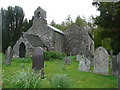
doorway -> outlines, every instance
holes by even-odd
[[[25,44],[23,42],[20,44],[19,51],[19,57],[21,58],[25,58],[26,50]]]

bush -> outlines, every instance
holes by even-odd
[[[58,75],[54,75],[49,79],[50,81],[50,85],[51,83],[52,88],[70,88],[71,84],[70,80],[68,79],[66,74],[61,75],[57,74]]]
[[[47,52],[45,52],[45,59],[46,61],[58,59],[61,59],[66,55],[59,52],[49,51]]]
[[[76,61],[76,56],[70,56],[70,58],[72,61]]]
[[[28,71],[22,70],[18,70],[20,71],[14,72],[14,75],[13,76],[9,78],[4,80],[4,81],[10,83],[6,86],[8,87],[13,88],[39,88],[43,85],[40,84],[42,84],[40,76],[40,73],[35,73],[35,71],[26,70]]]
[[[13,62],[15,59],[15,62],[22,63],[29,63],[33,60],[30,58],[13,58]]]

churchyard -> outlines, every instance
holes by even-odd
[[[2,68],[0,71],[0,75],[2,78],[2,80],[0,80],[0,87],[7,88],[106,88],[110,89],[110,88],[114,89],[118,88],[118,90],[120,89],[120,53],[118,48],[119,44],[114,44],[118,42],[114,38],[114,43],[111,38],[101,38],[105,36],[101,34],[100,34],[101,36],[97,35],[95,31],[94,30],[95,26],[92,27],[86,24],[86,26],[82,27],[76,24],[78,23],[74,23],[71,22],[69,26],[67,26],[62,32],[61,28],[56,27],[51,25],[47,23],[46,15],[47,15],[45,10],[44,10],[40,7],[38,7],[34,12],[34,17],[32,21],[30,22],[33,22],[30,27],[23,32],[21,31],[19,35],[16,39],[12,41],[8,44],[6,43],[7,39],[2,46],[7,45],[4,48],[3,52],[4,54],[1,53]],[[113,28],[112,26],[113,30],[116,30],[116,26]],[[119,36],[117,32],[114,36]],[[105,33],[104,30],[101,33]],[[6,33],[2,36],[7,35]],[[103,22],[101,23],[105,22],[107,21],[101,21]],[[105,23],[105,28],[107,27]],[[102,37],[98,39],[97,37]],[[15,27],[14,29],[18,30]],[[115,46],[112,46],[113,43]],[[107,20],[106,18],[105,16],[105,20]],[[11,23],[15,23],[17,22],[13,22]],[[108,24],[107,22],[108,26],[111,26]],[[105,13],[108,14],[108,12]],[[24,25],[23,28],[25,28]],[[105,29],[106,30],[110,28]],[[4,31],[8,29],[3,30]],[[106,39],[105,41],[103,40]]]
[[[44,79],[39,78],[40,74],[38,71],[38,74],[33,71],[32,70],[32,60],[30,57],[26,58],[13,58],[11,64],[12,65],[5,65],[4,62],[4,55],[2,55],[2,64],[3,62],[2,69],[2,75],[3,73],[2,81],[3,79],[2,87],[5,88],[117,88],[117,76],[113,76],[111,75],[111,71],[107,72],[110,74],[108,75],[97,74],[93,73],[93,68],[90,68],[90,71],[88,72],[79,71],[78,69],[79,63],[80,62],[76,61],[76,56],[70,56],[70,64],[66,64],[64,61],[64,59],[65,55],[60,56],[60,55],[56,57],[52,58],[48,54],[45,59],[49,59],[50,60],[45,60],[44,65]],[[37,81],[35,75],[39,75],[37,77]],[[39,82],[39,84],[36,84],[36,82]]]

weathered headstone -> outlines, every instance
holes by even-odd
[[[41,70],[41,77],[44,77],[44,53],[42,49],[43,48],[37,47],[33,49],[32,58],[32,68],[35,70]]]
[[[94,52],[90,51],[92,50],[87,50],[86,55],[89,60],[90,60],[91,64],[90,66],[93,67],[93,62],[94,56]]]
[[[117,56],[118,69],[118,90],[120,90],[120,51],[118,55]]]
[[[94,66],[94,71],[95,73],[108,75],[109,65],[109,57],[108,53],[105,48],[101,47],[100,47],[96,49],[94,57],[94,62],[93,60]]]
[[[7,65],[10,65],[11,63],[12,58],[13,56],[13,52],[11,46],[9,46],[6,51],[5,54],[5,62],[3,62]]]
[[[80,61],[81,57],[81,55],[77,55],[76,57],[76,61]]]
[[[78,71],[82,71],[89,72],[90,66],[90,61],[87,57],[86,58],[83,54],[80,59],[79,64]]]
[[[94,52],[90,50],[87,50],[86,55],[87,57],[94,58]]]
[[[113,64],[116,63],[112,60],[115,59],[115,55],[114,57],[113,52],[111,49],[109,56],[110,54],[110,58],[108,59],[110,59],[109,63],[109,67],[112,71],[113,76],[114,74],[114,70],[113,72],[112,66],[115,66],[111,64]]]
[[[64,60],[64,64],[65,64],[69,65],[70,63],[70,57],[65,57]]]
[[[90,60],[90,67],[93,67],[93,59],[94,55],[91,55],[91,57],[89,56],[85,56],[86,58]],[[83,57],[85,55],[80,55],[80,54],[76,56],[76,61],[80,61]]]
[[[114,75],[118,75],[118,67],[117,60],[117,56],[112,56],[112,74]]]

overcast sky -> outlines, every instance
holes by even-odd
[[[8,6],[12,6],[14,7],[16,5],[22,7],[25,13],[25,18],[31,19],[34,14],[34,12],[37,8],[39,6],[44,9],[47,13],[47,19],[49,24],[53,19],[54,21],[55,19],[56,23],[60,23],[66,19],[68,15],[72,15],[71,16],[73,20],[79,15],[82,17],[83,16],[88,19],[90,15],[96,16],[100,14],[98,13],[100,12],[96,11],[96,7],[93,7],[92,4],[93,0],[0,0],[0,8],[2,7],[6,9]]]

